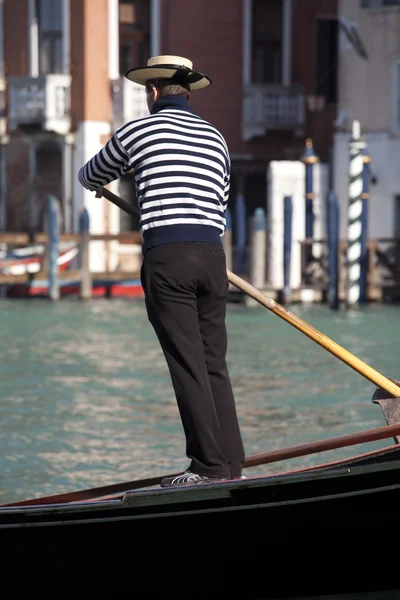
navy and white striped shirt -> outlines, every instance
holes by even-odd
[[[78,176],[80,183],[87,189],[94,190],[107,184],[134,169],[138,202],[140,210],[140,229],[144,239],[143,254],[150,248],[164,243],[197,241],[221,244],[221,239],[226,227],[225,213],[229,196],[231,163],[226,142],[220,132],[212,125],[199,117],[183,96],[170,96],[156,101],[149,116],[130,122],[119,128],[103,149],[80,169]]]

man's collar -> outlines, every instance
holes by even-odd
[[[184,96],[178,95],[172,95],[162,98],[158,99],[154,104],[151,110],[151,114],[155,114],[159,112],[164,109],[176,109],[185,111],[197,116],[197,113],[192,109],[187,100]]]

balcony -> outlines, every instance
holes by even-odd
[[[9,101],[8,110],[9,125],[11,130],[23,129],[30,130],[38,129],[44,131],[51,131],[63,135],[67,134],[70,130],[71,125],[70,112],[70,96],[71,76],[63,74],[53,74],[39,77],[8,77],[8,86]]]
[[[122,79],[111,81],[112,109],[112,123],[113,131],[115,131],[125,123],[148,115],[149,113],[147,105],[145,87],[134,83],[124,78],[120,78]]]
[[[258,84],[245,87],[243,94],[243,109],[242,136],[244,141],[248,141],[256,137],[263,136],[269,131],[291,131],[297,135],[302,135],[305,123],[305,96],[302,87]]]

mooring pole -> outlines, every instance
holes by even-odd
[[[361,136],[360,121],[353,121],[351,138],[349,144],[349,178],[348,201],[348,222],[347,275],[347,307],[357,304],[360,300],[361,272],[361,248],[362,226],[362,203],[363,181],[363,150],[365,147],[365,143]]]
[[[227,269],[232,269],[232,217],[231,212],[228,207],[225,214],[226,220],[226,228],[223,237],[222,236],[223,245],[226,257],[226,263]]]
[[[370,164],[372,160],[366,148],[363,149],[363,175],[362,179],[363,183],[361,199],[362,197],[361,233],[361,256],[360,267],[361,271],[360,276],[360,294],[359,303],[366,303],[368,300],[368,284],[367,280],[368,274],[368,220],[370,189]]]
[[[307,137],[304,150],[300,160],[305,164],[305,236],[306,240],[312,240],[314,231],[314,218],[313,201],[315,196],[314,193],[313,177],[314,165],[320,161],[314,150],[312,140]],[[312,260],[312,246],[307,244],[306,253],[306,265]]]
[[[292,196],[284,196],[284,231],[283,242],[284,246],[283,257],[283,275],[284,283],[282,292],[283,304],[291,303],[292,299],[292,291],[290,286],[291,270],[292,242],[292,215],[293,211],[292,206]]]
[[[92,296],[92,279],[90,269],[90,257],[89,253],[90,237],[89,228],[90,230],[89,221],[89,214],[86,208],[83,208],[80,214],[79,222],[80,236],[80,268],[81,272],[80,293],[80,298],[83,300],[89,300]]]
[[[265,210],[259,206],[255,210],[252,222],[253,228],[252,227],[251,260],[251,267],[250,280],[254,286],[262,290],[265,286],[266,256],[266,217]]]
[[[235,243],[236,253],[236,269],[239,274],[244,274],[246,270],[246,255],[247,233],[246,205],[244,191],[244,175],[240,174],[238,178],[238,189],[236,197],[235,212],[235,229],[236,237]]]
[[[332,190],[329,190],[327,197],[327,229],[328,251],[329,277],[328,300],[328,304],[331,309],[339,309],[339,296],[338,292],[339,282],[339,205],[336,193]]]
[[[49,298],[53,301],[59,300],[58,264],[59,246],[59,209],[57,197],[49,194],[48,201],[48,270],[49,292]]]

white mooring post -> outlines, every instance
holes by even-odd
[[[361,247],[362,225],[362,203],[363,181],[363,150],[366,145],[364,141],[361,137],[360,121],[353,121],[352,128],[352,133],[349,145],[349,179],[348,202],[348,235],[347,264],[348,268],[347,285],[347,305],[350,306],[358,303],[360,299],[361,267]]]

